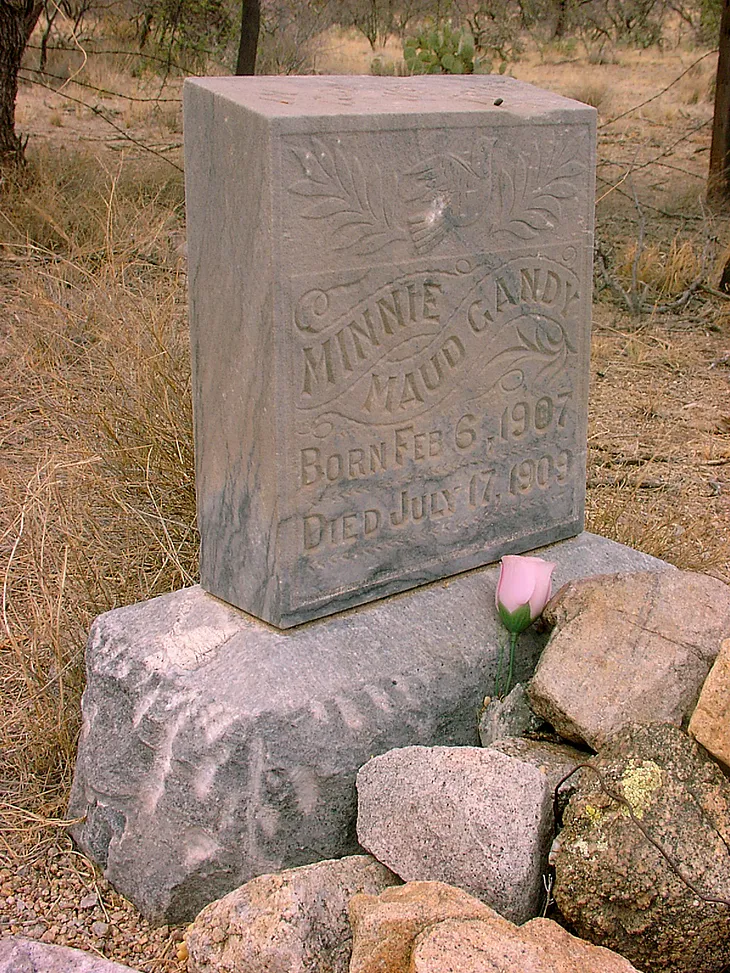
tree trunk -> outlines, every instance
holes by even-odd
[[[724,0],[720,32],[718,65],[716,79],[716,87],[707,194],[708,201],[716,205],[730,204],[730,0]]]
[[[9,165],[22,163],[24,144],[15,131],[15,106],[18,83],[18,73],[25,48],[34,27],[41,13],[42,5],[41,0],[0,0],[0,169]]]
[[[553,34],[553,40],[562,40],[565,36],[567,24],[567,8],[568,0],[558,0],[556,7],[556,19]]]
[[[241,23],[241,31],[236,70],[236,76],[251,76],[255,74],[255,69],[260,21],[260,0],[242,0]]]

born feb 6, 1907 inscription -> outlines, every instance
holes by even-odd
[[[186,178],[198,505],[201,536],[201,583],[210,593],[283,628],[576,534],[583,526],[595,147],[595,110],[507,77],[430,77],[418,78],[215,78],[185,82]]]

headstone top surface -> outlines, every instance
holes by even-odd
[[[489,124],[500,125],[516,115],[538,120],[542,114],[554,118],[555,113],[571,112],[571,120],[577,121],[576,112],[591,118],[596,110],[583,104],[510,77],[495,75],[431,76],[403,78],[386,78],[367,76],[256,77],[252,78],[229,77],[190,79],[185,84],[201,87],[268,118],[339,116],[417,116],[420,124],[440,124],[440,113],[472,116],[476,113],[489,113]]]

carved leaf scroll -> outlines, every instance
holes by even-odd
[[[534,239],[542,230],[551,229],[560,223],[562,212],[562,200],[573,198],[579,193],[575,178],[585,170],[585,164],[580,160],[581,146],[567,140],[561,143],[556,143],[546,152],[536,145],[529,157],[520,152],[511,168],[502,168],[499,174],[499,185],[502,208],[502,228],[524,240]]]
[[[373,254],[396,240],[405,238],[405,231],[395,224],[391,201],[395,195],[384,183],[382,172],[376,164],[366,170],[356,156],[347,157],[339,147],[331,149],[318,139],[311,138],[312,148],[291,147],[304,171],[304,177],[290,185],[290,192],[309,200],[301,215],[309,219],[326,219],[333,230],[332,238],[335,249],[351,249],[359,255]]]
[[[532,383],[542,380],[553,379],[565,371],[569,355],[575,353],[575,349],[563,327],[556,322],[538,317],[530,320],[521,317],[514,327],[514,332],[509,336],[512,343],[493,356],[483,374],[486,379],[480,386],[479,390],[471,401],[477,402],[484,399],[497,388],[504,392],[511,392],[524,384],[526,370],[530,367]]]

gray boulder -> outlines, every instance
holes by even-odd
[[[256,878],[205,908],[187,930],[188,973],[270,973],[273,969],[292,973],[347,973],[352,949],[352,933],[348,918],[349,901],[358,893],[376,895],[399,881],[389,870],[369,856],[352,856],[336,861],[327,861]]]
[[[552,859],[555,866],[554,898],[563,916],[581,937],[619,952],[646,973],[720,973],[730,961],[730,853],[730,785],[719,769],[683,731],[669,724],[627,727],[607,740],[599,755],[590,761],[596,771],[583,770],[575,795],[570,801]]]
[[[509,737],[518,737],[538,730],[545,722],[542,718],[535,715],[530,708],[524,683],[518,683],[505,698],[493,697],[485,697],[483,709],[480,714],[478,728],[481,745],[486,747],[497,740]]]
[[[368,762],[358,774],[358,839],[364,847],[406,881],[439,881],[452,884],[481,899],[506,918],[520,923],[538,914],[545,895],[543,881],[552,834],[552,792],[546,774],[531,763],[488,748],[410,747],[391,751]]]
[[[597,751],[606,737],[629,723],[669,722],[686,727],[706,677],[718,653],[722,639],[730,635],[730,588],[715,578],[688,572],[673,571],[614,575],[574,581],[563,587],[548,605],[542,617],[554,630],[527,689],[531,707],[569,741],[584,742]]]
[[[259,875],[357,852],[355,775],[371,755],[408,744],[476,745],[476,716],[486,688],[494,684],[497,647],[503,636],[493,605],[498,569],[491,566],[281,633],[194,587],[100,616],[93,625],[86,652],[87,686],[82,703],[83,725],[68,817],[84,819],[71,830],[76,843],[103,869],[106,878],[152,922],[190,922],[205,905]],[[667,564],[594,535],[585,534],[540,552],[556,564],[557,583],[594,573],[631,567],[664,570]],[[528,678],[545,639],[531,630],[520,638],[517,678]]]
[[[98,956],[81,950],[34,941],[15,936],[8,936],[0,939],[0,973],[139,973],[130,967],[110,961]]]

